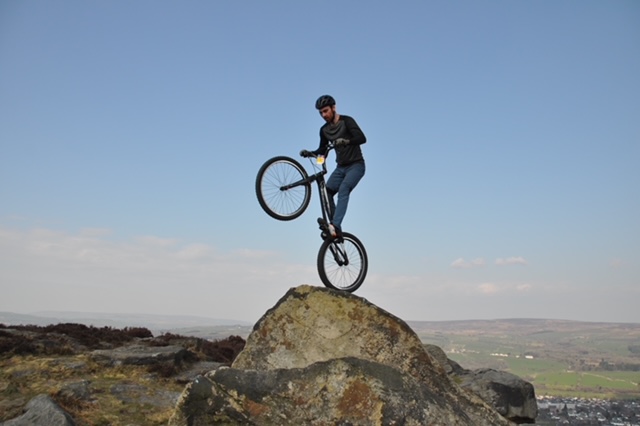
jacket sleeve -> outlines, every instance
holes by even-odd
[[[366,138],[364,134],[356,122],[352,117],[347,117],[343,116],[344,118],[345,124],[351,136],[350,141],[350,145],[360,145],[366,143]]]
[[[320,137],[320,141],[319,146],[316,150],[312,151],[315,155],[326,155],[327,151],[328,141],[324,135],[321,128],[319,133]]]

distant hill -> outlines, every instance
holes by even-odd
[[[418,329],[429,329],[448,330],[452,331],[459,330],[480,330],[485,331],[508,330],[518,330],[521,332],[539,332],[547,328],[556,330],[571,331],[590,329],[640,329],[640,323],[593,322],[556,319],[520,318],[511,318],[509,319],[472,320],[432,321],[408,321],[409,324]]]
[[[455,336],[485,336],[489,338],[502,337],[515,338],[533,341],[543,337],[561,340],[565,339],[574,340],[580,336],[594,338],[611,338],[616,335],[623,340],[633,341],[640,338],[640,323],[614,323],[573,321],[569,320],[513,318],[514,319],[432,321],[407,321],[410,327],[427,343],[441,340],[442,335]],[[58,311],[41,311],[31,314],[21,314],[9,312],[0,312],[0,324],[11,325],[46,325],[70,322],[96,326],[126,327],[146,327],[154,333],[172,332],[199,337],[222,334],[226,337],[231,334],[236,334],[246,338],[254,324],[238,320],[181,315],[131,314],[97,313]]]
[[[436,344],[449,353],[487,355],[499,353],[553,359],[569,363],[572,368],[585,368],[589,365],[599,367],[602,360],[612,364],[640,364],[640,353],[636,348],[640,347],[640,323],[622,323],[588,322],[546,319],[500,319],[498,320],[473,320],[430,322],[422,321],[413,321],[407,322],[425,343]]]
[[[543,341],[544,343],[557,342],[564,342],[567,346],[579,345],[586,342],[609,340],[632,343],[640,339],[640,323],[583,322],[579,321],[548,319],[521,319],[514,319],[443,321],[409,321],[408,323],[417,334],[424,340],[438,339],[442,335],[491,339],[508,338],[513,344],[515,339],[524,342]]]
[[[43,311],[32,314],[20,314],[8,312],[0,312],[0,324],[11,325],[38,325],[43,326],[69,322],[100,327],[107,326],[120,328],[129,327],[146,327],[155,334],[181,329],[220,327],[224,329],[235,326],[248,327],[253,324],[244,321],[193,316],[178,316],[166,315],[97,313],[77,312]]]
[[[434,344],[442,348],[448,356],[466,368],[492,368],[513,373],[533,383],[538,395],[571,396],[589,398],[595,397],[609,399],[640,398],[640,323],[612,323],[541,319],[503,319],[499,320],[477,320],[430,322],[414,321],[408,323],[424,343]]]

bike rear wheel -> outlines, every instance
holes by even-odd
[[[323,283],[326,287],[349,292],[353,292],[359,288],[365,280],[368,268],[368,257],[364,246],[358,238],[349,233],[343,233],[342,239],[333,239],[329,238],[324,241],[319,250],[317,262],[318,272]]]
[[[284,156],[279,156],[271,159],[264,163],[257,174],[255,190],[260,205],[267,214],[276,219],[284,221],[292,220],[303,214],[310,202],[311,194],[310,182],[300,183],[309,177],[305,169],[294,159]],[[288,187],[297,182],[295,186]]]

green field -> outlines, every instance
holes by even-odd
[[[636,372],[574,372],[570,371],[560,372],[549,371],[538,375],[531,381],[535,388],[537,393],[541,394],[563,396],[600,397],[605,396],[611,398],[637,398],[640,394],[640,387],[638,384],[640,380],[640,373]]]
[[[510,372],[532,383],[537,395],[592,398],[640,398],[640,355],[631,349],[640,343],[640,324],[583,323],[566,321],[540,320],[496,320],[492,321],[468,321],[437,323],[412,323],[411,325],[423,342],[441,347],[449,358],[457,362],[465,369],[491,368]]]
[[[550,359],[501,358],[495,361],[483,354],[466,354],[462,356],[458,354],[448,354],[449,358],[459,363],[464,367],[470,364],[483,364],[489,366],[486,368],[494,368],[510,372],[532,383],[538,395],[591,398],[590,397],[627,399],[640,397],[640,372],[630,371],[574,371],[569,369],[566,362]]]

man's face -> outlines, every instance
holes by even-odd
[[[323,119],[327,122],[332,122],[335,116],[335,106],[325,106],[325,107],[319,110],[319,112]]]

